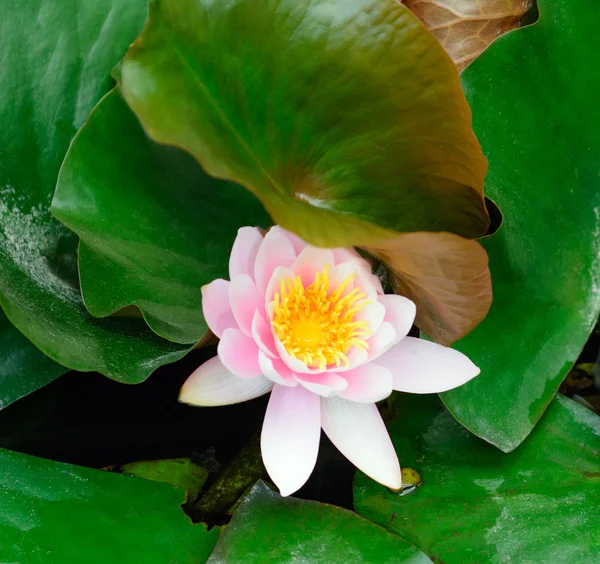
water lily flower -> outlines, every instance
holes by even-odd
[[[208,326],[220,339],[216,356],[199,367],[187,380],[181,390],[180,401],[199,406],[215,406],[239,403],[271,392],[260,438],[262,455],[268,474],[284,496],[292,494],[308,480],[317,460],[321,429],[351,462],[371,478],[393,489],[401,489],[401,474],[398,459],[375,402],[385,399],[394,390],[416,393],[442,392],[461,385],[477,375],[480,370],[461,352],[428,341],[407,336],[415,317],[416,309],[413,302],[401,295],[386,295],[378,278],[372,274],[370,264],[351,248],[326,249],[312,246],[276,225],[264,236],[257,228],[243,227],[239,231],[231,252],[229,265],[230,281],[218,279],[202,288],[203,310]]]

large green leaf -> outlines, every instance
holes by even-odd
[[[156,144],[145,135],[137,119],[122,98],[119,90],[115,89],[102,100],[75,138],[63,163],[52,206],[54,215],[80,236],[79,268],[83,298],[89,311],[96,316],[106,316],[130,304],[139,306],[152,330],[169,339],[183,343],[197,342],[208,328],[202,315],[200,287],[217,278],[228,278],[228,259],[238,228],[245,225],[269,226],[270,220],[261,204],[247,191],[235,184],[214,179],[206,174],[193,158],[179,149]]]
[[[513,453],[505,454],[471,434],[458,424],[435,397],[405,398],[399,406],[399,415],[389,429],[402,464],[418,470],[424,483],[414,491],[404,496],[393,493],[359,473],[355,481],[355,507],[360,514],[380,524],[418,546],[435,561],[451,564],[511,563],[536,564],[540,563],[593,564],[600,561],[600,505],[598,501],[600,478],[600,418],[580,405],[564,397],[558,397],[550,406],[545,416],[526,442]]]
[[[3,409],[15,401],[48,384],[69,370],[54,362],[42,353],[12,325],[0,309],[0,409]]]
[[[377,564],[388,562],[398,564],[424,564],[432,562],[413,546],[345,509],[316,502],[281,497],[260,481],[247,495],[221,536],[208,564],[224,564],[228,563],[261,564],[271,563],[282,564],[305,562],[356,562]]]
[[[0,76],[3,93],[0,99],[0,303],[13,324],[46,355],[68,367],[83,371],[96,370],[118,380],[137,382],[147,377],[156,367],[180,358],[187,348],[170,344],[154,335],[141,319],[118,319],[96,320],[85,310],[78,288],[76,261],[77,238],[50,215],[49,206],[61,163],[72,137],[96,103],[111,86],[110,71],[142,27],[146,10],[144,1],[99,0],[95,2],[25,0],[18,2],[3,2],[0,8],[0,49],[3,54]]]
[[[482,235],[490,222],[483,201],[482,186],[486,165],[471,129],[471,118],[453,62],[412,13],[396,0],[261,0],[151,0],[147,27],[122,64],[122,84],[124,96],[154,140],[188,149],[211,175],[232,180],[246,186],[260,199],[277,223],[319,246],[364,245],[390,236],[390,231],[449,231],[468,236]]]
[[[474,126],[490,163],[485,192],[498,203],[504,213],[504,224],[497,234],[483,242],[489,256],[495,299],[486,320],[457,346],[481,367],[481,375],[466,385],[443,395],[443,401],[464,426],[507,452],[516,447],[532,430],[581,350],[597,318],[600,308],[600,236],[600,178],[597,171],[600,160],[600,121],[598,56],[600,40],[595,19],[589,15],[598,11],[596,0],[573,0],[569,2],[539,0],[540,22],[502,37],[463,72],[463,84],[473,110]]]
[[[183,502],[184,492],[167,485],[75,466],[58,463],[5,450],[0,450],[0,465],[2,469],[0,480],[0,561],[32,564],[66,564],[70,563],[105,564],[111,562],[155,564],[176,563],[205,563],[217,539],[217,529],[208,533],[203,525],[194,525],[178,506]]]

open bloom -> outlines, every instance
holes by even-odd
[[[401,488],[401,475],[397,456],[375,403],[389,396],[393,389],[415,393],[431,393],[445,391],[464,383],[479,374],[479,369],[461,352],[430,342],[407,336],[417,312],[413,301],[398,295],[385,295],[379,279],[371,273],[370,264],[352,249],[327,249],[314,247],[279,227],[274,227],[264,237],[256,227],[240,228],[229,261],[230,281],[218,279],[202,288],[204,314],[210,328],[219,338],[218,355],[198,368],[185,383],[179,399],[185,403],[203,406],[225,405],[246,401],[271,392],[261,435],[262,456],[268,473],[283,495],[289,495],[301,487],[311,474],[317,459],[321,428],[344,455],[368,476],[393,489]]]

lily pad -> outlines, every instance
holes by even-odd
[[[95,320],[85,309],[78,287],[76,236],[52,217],[49,208],[60,166],[72,138],[95,104],[111,87],[110,71],[140,31],[146,15],[146,3],[141,0],[123,3],[115,0],[101,0],[83,3],[73,0],[58,3],[45,0],[24,0],[20,2],[5,2],[0,10],[0,49],[4,55],[0,75],[4,93],[0,98],[0,303],[11,322],[47,356],[67,367],[83,371],[98,371],[114,379],[131,383],[142,381],[157,367],[181,358],[189,348],[167,342],[150,331],[142,319],[117,319]]]
[[[12,325],[0,309],[0,409],[3,409],[12,403],[34,391],[45,386],[69,370],[65,367],[53,361],[42,353]]]
[[[471,434],[457,423],[436,397],[411,397],[404,395],[396,418],[388,428],[402,463],[419,471],[423,483],[408,495],[393,493],[361,474],[357,474],[354,487],[355,507],[359,514],[383,526],[419,547],[435,561],[450,564],[478,564],[485,562],[534,564],[541,562],[591,564],[600,561],[600,506],[598,502],[598,488],[600,481],[600,418],[572,400],[559,396],[551,404],[539,425],[523,445],[510,454],[505,454]]]
[[[449,231],[471,238],[485,233],[489,223],[482,192],[486,164],[471,128],[471,117],[454,64],[435,39],[406,7],[396,0],[282,0],[277,2],[190,0],[152,0],[145,30],[124,59],[121,75],[124,96],[153,140],[187,149],[211,175],[241,183],[260,199],[275,222],[319,246],[366,246],[404,231]]]
[[[322,503],[282,497],[268,488],[264,483],[258,482],[242,502],[230,523],[222,534],[209,560],[209,564],[224,564],[236,562],[247,564],[318,562],[356,562],[373,563],[392,562],[399,564],[427,564],[432,562],[423,553],[403,540],[388,533],[383,529],[344,509]]]
[[[204,524],[193,525],[179,506],[183,502],[184,492],[167,485],[80,467],[58,463],[5,450],[0,450],[0,463],[2,470],[0,481],[0,504],[2,508],[2,521],[0,525],[0,559],[4,562],[26,562],[30,564],[59,564],[81,562],[88,564],[105,564],[109,562],[143,562],[147,564],[163,564],[167,562],[205,563],[218,537],[217,529],[207,532]]]
[[[179,149],[155,143],[147,137],[137,119],[116,88],[99,103],[73,141],[62,167],[52,205],[52,214],[80,236],[79,267],[82,294],[87,308],[94,316],[105,317],[131,304],[140,308],[149,326],[159,335],[179,343],[197,342],[207,330],[201,307],[201,286],[219,278],[228,278],[229,254],[238,229],[246,225],[268,227],[271,223],[269,216],[255,197],[241,186],[209,177],[191,156]]]
[[[490,164],[485,191],[503,209],[504,223],[498,233],[482,242],[489,256],[494,294],[493,306],[485,320],[456,346],[481,367],[481,375],[464,386],[443,395],[443,401],[457,419],[471,431],[507,452],[518,446],[533,429],[586,342],[600,311],[600,178],[597,171],[600,160],[600,106],[598,102],[600,74],[597,70],[600,40],[595,19],[589,16],[599,10],[595,0],[564,2],[539,0],[540,21],[501,37],[462,73],[462,82],[474,114],[474,126]]]

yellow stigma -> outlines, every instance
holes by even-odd
[[[327,265],[322,271],[317,273],[313,282],[305,288],[299,276],[282,280],[280,286],[280,291],[274,295],[274,307],[272,325],[277,335],[289,354],[312,368],[324,368],[329,365],[349,364],[347,354],[352,346],[364,349],[368,348],[365,338],[369,336],[369,321],[354,321],[355,316],[369,301],[365,300],[366,294],[357,287],[342,297],[344,291],[354,278],[354,274],[349,275],[337,288],[331,288]]]

